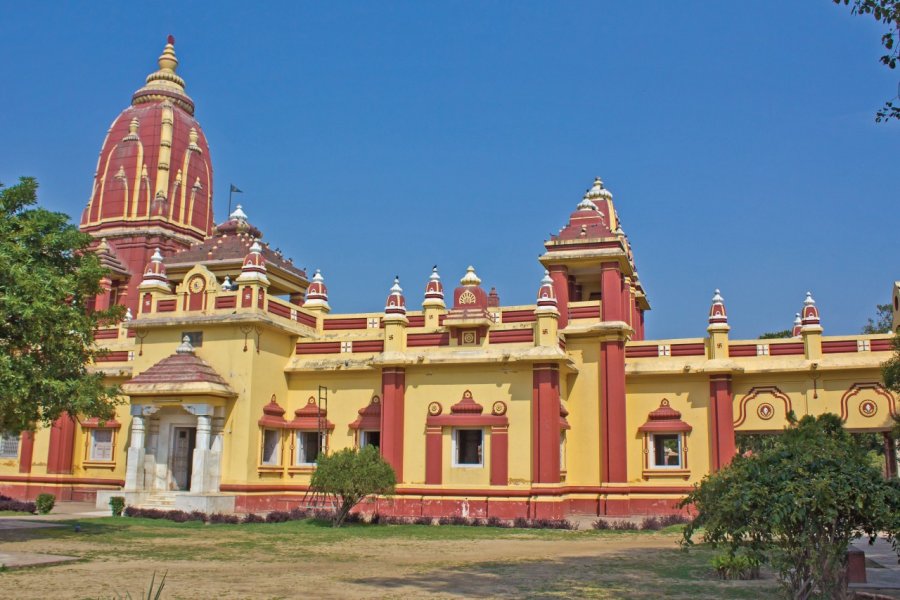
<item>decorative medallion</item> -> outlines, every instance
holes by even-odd
[[[190,292],[195,294],[200,293],[205,289],[205,279],[201,276],[196,276],[190,280],[189,284],[189,288]]]
[[[459,295],[458,304],[461,305],[476,304],[477,300],[475,295],[471,291],[467,290]]]
[[[374,396],[373,396],[371,400],[371,404],[375,405],[380,404],[380,397],[376,395]]]
[[[507,407],[505,403],[501,401],[495,401],[492,406],[492,414],[496,416],[501,416],[505,414],[507,410]]]
[[[476,344],[476,335],[474,331],[466,331],[462,333],[462,345],[472,345]]]
[[[862,401],[859,406],[859,411],[862,416],[867,417],[873,417],[877,412],[877,404],[872,400],[868,399]]]
[[[442,412],[442,407],[440,403],[436,402],[431,402],[428,406],[428,411],[429,415],[434,416],[439,416]]]
[[[762,402],[757,409],[757,415],[763,420],[767,420],[771,419],[774,415],[775,411],[773,406],[770,403]]]

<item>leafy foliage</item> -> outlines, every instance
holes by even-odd
[[[896,480],[884,481],[880,472],[869,464],[864,451],[843,428],[838,416],[826,414],[818,417],[806,416],[774,438],[772,447],[746,456],[738,455],[728,467],[706,477],[682,503],[682,507],[692,505],[697,513],[696,519],[685,528],[682,544],[691,546],[693,535],[702,528],[703,538],[714,546],[724,549],[729,557],[745,556],[753,564],[770,563],[776,570],[790,598],[843,598],[846,592],[844,569],[849,542],[863,534],[873,540],[880,530],[893,537],[900,527],[900,485]]]
[[[892,304],[878,304],[876,307],[876,319],[869,318],[867,323],[862,329],[862,334],[877,334],[890,333],[892,330]]]
[[[55,495],[48,493],[42,493],[37,496],[35,502],[38,513],[44,515],[50,513],[55,505]]]
[[[775,339],[790,338],[792,332],[789,329],[771,332],[766,332],[760,335],[758,339]]]
[[[886,53],[880,57],[880,62],[891,69],[895,69],[900,58],[900,15],[900,0],[852,0],[851,14],[865,16],[871,16],[880,23],[887,26],[887,31],[881,35],[881,41]],[[886,102],[884,106],[876,112],[876,122],[882,122],[900,118],[900,102],[894,103],[900,96],[900,86],[898,86],[898,95]],[[832,0],[836,4],[851,5],[851,0]]]
[[[93,332],[100,323],[121,317],[121,306],[101,313],[86,311],[87,303],[101,290],[100,281],[104,271],[96,255],[86,251],[92,238],[78,231],[66,215],[33,207],[36,203],[37,182],[32,178],[21,178],[17,185],[5,189],[0,183],[0,430],[16,432],[33,428],[39,422],[49,425],[64,412],[102,418],[112,418],[117,390],[103,386],[101,374],[88,374],[86,366],[98,352],[93,343]]]
[[[390,465],[384,461],[375,447],[367,446],[360,450],[347,448],[328,456],[322,455],[318,457],[316,469],[312,476],[311,485],[313,489],[333,498],[338,506],[332,524],[338,528],[345,520],[352,509],[369,495],[385,495],[393,493],[396,482],[396,477]]]
[[[109,505],[111,510],[112,516],[118,517],[122,516],[125,506],[125,498],[120,496],[112,496],[109,501]]]

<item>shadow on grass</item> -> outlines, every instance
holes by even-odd
[[[512,562],[492,562],[476,563],[396,577],[373,577],[350,579],[352,583],[384,589],[386,594],[401,596],[423,591],[441,596],[515,598],[671,598],[700,599],[773,597],[777,592],[777,584],[772,578],[754,581],[721,581],[715,577],[710,566],[711,551],[704,549],[686,553],[677,549],[642,549],[634,551],[587,556],[553,558]]]

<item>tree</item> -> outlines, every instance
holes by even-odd
[[[867,323],[862,329],[862,334],[877,334],[890,333],[892,330],[892,304],[878,304],[876,307],[876,319],[869,318]]]
[[[87,301],[101,291],[100,280],[105,272],[95,254],[87,250],[92,238],[78,231],[65,214],[35,208],[37,185],[36,179],[22,177],[17,185],[6,188],[0,184],[0,431],[17,432],[33,428],[38,423],[48,425],[64,413],[110,419],[117,401],[117,389],[103,386],[102,375],[89,373],[86,366],[100,352],[93,344],[93,332],[99,325],[121,317],[121,306],[101,313],[85,310]]]
[[[318,457],[316,469],[312,476],[311,485],[313,489],[333,498],[338,507],[332,522],[334,527],[340,527],[353,508],[369,495],[387,495],[393,493],[396,482],[395,474],[391,466],[383,460],[376,448],[370,445],[358,450],[351,448],[344,449],[329,456],[322,455]]]
[[[758,339],[774,339],[789,338],[791,337],[792,331],[788,329],[784,330],[771,332],[766,332],[760,335]]]
[[[846,554],[851,541],[864,534],[873,540],[879,532],[886,532],[893,539],[900,523],[900,486],[896,480],[885,480],[880,472],[868,463],[865,453],[843,428],[840,418],[832,413],[817,417],[806,416],[775,438],[772,446],[753,454],[736,456],[730,465],[706,477],[681,504],[694,507],[698,517],[685,529],[682,543],[689,548],[694,534],[702,528],[705,541],[725,550],[728,558],[742,557],[754,564],[769,563],[775,568],[790,598],[845,598],[847,586],[845,574]]]
[[[900,48],[900,0],[852,0],[851,13],[863,16],[869,15],[874,18],[880,23],[887,26],[886,32],[882,34],[881,42],[887,53],[880,57],[880,62],[891,69],[895,69],[898,61]],[[900,118],[900,102],[894,103],[900,96],[900,86],[898,86],[898,95],[886,102],[884,106],[876,112],[876,122],[882,122]],[[851,0],[832,0],[836,4],[851,5]]]

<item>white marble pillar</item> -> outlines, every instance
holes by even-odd
[[[211,433],[212,415],[206,410],[207,414],[198,411],[197,418],[197,429],[195,447],[193,457],[193,464],[190,490],[192,494],[205,494],[217,492],[216,478],[212,476],[217,455],[211,451]]]
[[[137,406],[137,411],[133,410],[131,429],[131,443],[127,453],[126,466],[125,482],[124,491],[140,491],[144,489],[145,479],[144,475],[145,473],[144,465],[145,461],[145,418]]]

